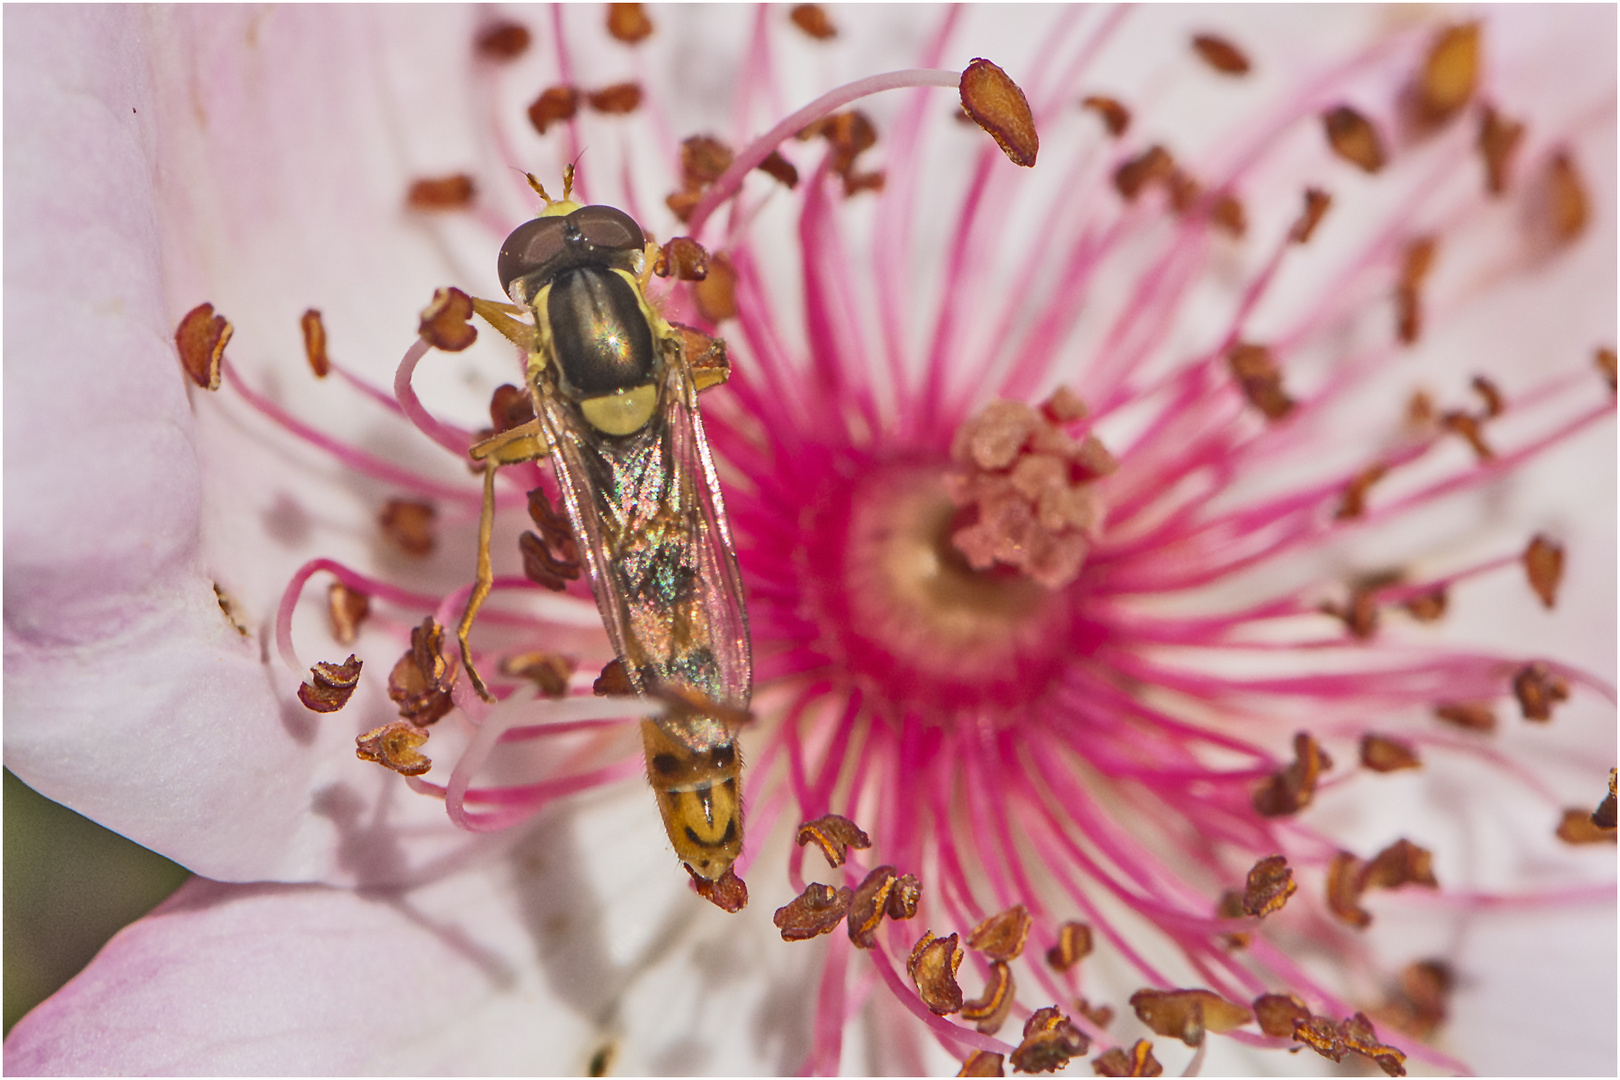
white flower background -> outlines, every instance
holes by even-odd
[[[818,946],[782,944],[767,920],[792,893],[780,874],[785,838],[760,836],[751,907],[732,919],[690,895],[643,786],[632,780],[579,796],[513,833],[478,837],[451,828],[440,802],[411,794],[396,776],[353,759],[353,736],[391,713],[377,678],[335,717],[305,712],[269,638],[278,598],[293,569],[320,554],[439,595],[470,579],[476,504],[446,509],[438,555],[421,564],[388,553],[373,526],[384,492],[221,396],[186,392],[171,340],[179,316],[206,299],[234,322],[231,364],[301,419],[475,496],[461,468],[369,402],[306,371],[296,321],[307,306],[322,309],[334,357],[385,387],[435,287],[495,295],[493,234],[476,220],[425,220],[402,206],[411,179],[472,171],[491,210],[515,224],[531,207],[499,159],[470,47],[480,15],[469,8],[270,8],[10,8],[5,15],[5,761],[30,786],[202,875],[156,913],[117,937],[83,975],[16,1028],[6,1050],[8,1072],[577,1072],[609,1045],[615,1072],[775,1072],[797,1068],[807,1052]],[[1566,363],[1614,340],[1614,11],[1494,10],[1488,34],[1494,88],[1509,112],[1575,136],[1595,218],[1577,249],[1456,317],[1413,360],[1440,382],[1484,352]],[[1454,915],[1419,900],[1380,908],[1377,948],[1398,959],[1415,936],[1465,970],[1441,1045],[1488,1073],[1614,1072],[1615,926],[1612,904]],[[735,137],[729,86],[747,54],[753,13],[726,7],[652,12],[659,33],[639,50],[603,43],[599,11],[522,12],[536,43],[493,93],[522,163],[545,179],[561,171],[562,151],[521,124],[523,104],[554,77],[553,19],[568,25],[581,84],[642,81],[650,115],[593,128],[581,170],[612,171],[628,156],[650,195],[672,189],[674,138],[705,129]],[[1511,521],[1472,557],[1548,529],[1569,549],[1564,595],[1554,615],[1542,615],[1515,574],[1487,579],[1454,600],[1446,629],[1480,644],[1534,649],[1615,681],[1613,422],[1577,438],[1495,493],[1483,519]],[[1097,79],[1194,150],[1214,115],[1241,114],[1394,12],[1200,9],[1135,12],[1100,64]],[[1344,838],[1378,837],[1385,818],[1450,813],[1425,835],[1438,851],[1460,851],[1479,885],[1613,880],[1613,849],[1555,849],[1540,805],[1440,768],[1384,788],[1377,808],[1353,785],[1317,810]],[[828,47],[775,30],[782,112],[847,79],[912,64],[939,18],[933,8],[833,9],[844,34]],[[1533,732],[1510,720],[1501,747],[1559,783],[1587,783],[1614,711],[1585,703]],[[507,351],[485,341],[469,353],[425,362],[416,389],[434,412],[475,423],[492,386],[513,376]],[[954,1066],[882,1001],[850,1025],[844,1068],[939,1072]],[[1018,77],[1040,35],[1000,10],[975,12],[946,63],[986,54]],[[1238,39],[1259,62],[1250,84],[1209,88],[1179,45],[1191,20]],[[1216,1039],[1206,1070],[1328,1068],[1311,1054],[1248,1056]],[[294,624],[303,661],[340,659],[312,602]],[[588,634],[597,616],[585,605],[544,598],[538,608]],[[375,627],[356,646],[377,675],[399,650]],[[456,727],[443,723],[426,752],[453,762]],[[215,584],[234,600],[246,638],[221,617]],[[1597,802],[1598,788],[1561,787],[1569,805]],[[1337,177],[1352,209],[1365,181]],[[1159,1045],[1169,1071],[1181,1066],[1180,1047]]]

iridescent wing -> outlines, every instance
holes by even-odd
[[[659,409],[643,429],[625,437],[605,437],[591,429],[565,401],[540,393],[540,420],[551,447],[553,463],[603,620],[616,652],[638,693],[660,684],[683,688],[731,708],[745,709],[751,693],[751,654],[742,588],[714,466],[696,406],[696,393],[677,343],[668,342]],[[698,716],[659,724],[697,751],[731,739],[719,720]]]

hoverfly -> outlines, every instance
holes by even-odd
[[[537,217],[517,227],[502,246],[496,268],[508,296],[534,319],[532,326],[483,310],[501,330],[527,349],[526,382],[536,419],[473,446],[470,456],[486,462],[478,580],[457,633],[464,663],[480,695],[490,698],[471,661],[467,635],[492,581],[488,552],[495,466],[550,457],[598,607],[627,683],[635,693],[657,695],[675,706],[641,724],[647,770],[669,838],[693,876],[712,882],[724,876],[740,853],[742,840],[741,763],[733,729],[746,713],[752,681],[750,642],[741,582],[720,489],[695,397],[728,375],[720,342],[706,358],[688,357],[682,331],[651,308],[644,293],[652,248],[636,221],[615,207],[574,203],[570,167],[562,200],[552,200],[531,176],[530,182],[547,204]]]

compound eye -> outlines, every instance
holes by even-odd
[[[566,229],[563,218],[554,216],[532,219],[517,227],[504,242],[498,256],[497,271],[504,291],[511,297],[513,283],[523,277],[543,268],[563,254],[566,249]],[[525,303],[527,298],[512,297],[516,302]]]
[[[567,219],[583,238],[594,247],[620,251],[639,252],[645,247],[645,237],[640,227],[629,215],[614,207],[603,205],[588,205],[569,215]]]

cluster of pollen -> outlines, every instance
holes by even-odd
[[[1551,535],[1439,574],[1399,567],[1294,588],[1214,613],[1175,615],[1177,601],[1465,491],[1475,491],[1613,415],[1616,360],[1609,344],[1530,385],[1474,379],[1477,406],[1439,409],[1420,391],[1379,451],[1341,468],[1325,408],[1429,334],[1453,298],[1433,296],[1443,246],[1493,202],[1519,199],[1518,242],[1496,278],[1535,271],[1582,237],[1593,214],[1573,149],[1541,136],[1479,93],[1484,27],[1405,29],[1301,97],[1226,175],[1134,133],[1133,108],[1048,56],[1019,85],[996,63],[888,73],[832,90],[749,143],[664,131],[677,153],[657,216],[686,232],[650,249],[647,300],[675,326],[699,390],[732,377],[702,421],[722,480],[748,601],[761,722],[749,727],[747,870],[761,836],[800,820],[786,872],[794,898],[773,913],[780,939],[824,952],[805,1073],[839,1072],[847,1023],[873,979],[974,1076],[1056,1071],[1087,1054],[1097,1076],[1156,1076],[1164,1070],[1142,1028],[1199,1065],[1209,1034],[1403,1073],[1408,1057],[1451,1071],[1463,1066],[1429,1045],[1460,975],[1445,957],[1416,955],[1386,979],[1361,939],[1388,891],[1420,889],[1461,908],[1490,901],[1442,889],[1431,850],[1406,836],[1356,854],[1316,829],[1310,812],[1324,786],[1417,771],[1464,741],[1484,758],[1506,701],[1538,732],[1568,703],[1615,694],[1602,680],[1548,657],[1494,655],[1420,639],[1473,578],[1519,571],[1546,609],[1556,604],[1566,553]],[[382,669],[396,717],[356,738],[357,756],[401,774],[469,831],[512,827],[570,792],[645,774],[601,696],[632,692],[605,639],[562,656],[559,625],[509,604],[486,616],[463,661],[444,650],[445,621],[464,608],[473,586],[431,597],[320,558],[301,568],[282,597],[275,642],[309,710],[335,714]],[[892,147],[918,148],[930,115],[917,109],[887,133],[854,103],[879,91],[954,88],[980,142],[977,176],[954,213],[934,215],[949,237],[936,347],[915,384],[899,356],[886,412],[858,312],[868,296],[897,340],[911,321],[880,258],[856,260],[835,190],[901,218],[927,183]],[[1054,189],[1040,250],[1015,253],[1050,277],[994,318],[1046,303],[1004,382],[952,352],[960,319],[1001,302],[974,277],[994,213],[1024,197],[1016,178],[1038,158],[1037,120],[1050,152],[1079,129],[1102,160],[1084,191]],[[477,513],[476,484],[443,484],[306,426],[242,380],[223,358],[232,327],[204,303],[182,320],[175,339],[186,375],[201,389],[230,388],[259,413],[379,484],[378,531],[406,559],[446,558],[438,524]],[[1328,214],[1334,175],[1394,184],[1408,155],[1437,154],[1455,177],[1475,155],[1473,192],[1416,190],[1394,221],[1370,230],[1341,281],[1294,325],[1256,338],[1247,318]],[[441,288],[423,314],[390,395],[342,367],[313,308],[301,323],[310,367],[384,404],[467,465],[469,447],[536,422],[527,389],[499,387],[483,431],[439,421],[411,391],[411,372],[428,353],[468,348],[474,312],[519,345],[534,340],[518,309]],[[548,468],[525,461],[478,473],[503,510],[526,508],[534,528],[494,560],[515,570],[479,586],[521,597],[549,589],[590,605],[583,555]],[[559,71],[509,126],[573,159],[582,124],[661,124],[641,85],[576,86],[561,14],[555,17]],[[522,161],[419,179],[402,187],[419,224],[462,212],[506,236],[483,187]],[[1163,244],[1091,354],[1070,348],[1093,281],[1136,245]],[[558,776],[495,788],[474,782],[493,746],[566,733],[586,738]],[[797,207],[804,295],[773,298],[749,224],[769,205]],[[1301,211],[1241,201],[1299,128],[1310,129],[1320,158]],[[1549,807],[1546,833],[1574,846],[1615,842],[1615,772],[1607,780]],[[305,668],[291,648],[291,615],[312,575],[332,576],[326,603],[336,659]],[[1246,274],[1235,309],[1186,354],[1172,354],[1194,284]],[[1199,78],[1242,79],[1267,59],[1208,32],[1182,42]],[[1249,494],[1235,481],[1288,453],[1311,458],[1322,437],[1322,475],[1280,494]],[[426,782],[429,727],[449,715],[478,732],[448,785]],[[470,46],[488,75],[530,48],[527,26],[489,21]],[[607,49],[632,50],[656,31],[638,4],[614,4],[604,19]],[[1371,68],[1394,68],[1393,114],[1338,99]],[[1159,966],[1097,899],[1104,896],[1176,948],[1180,967]],[[819,7],[759,14],[829,48],[842,34]],[[1091,983],[1099,952],[1140,977],[1112,1006]],[[1090,55],[1125,15],[1059,19]],[[1243,649],[1274,673],[1240,678],[1200,659]],[[740,877],[693,887],[732,913],[747,903]],[[475,651],[506,708],[495,718],[472,692]],[[1325,381],[1299,362],[1312,351],[1348,349]],[[778,329],[779,306],[804,316],[806,343]],[[805,881],[804,858],[819,849],[834,878]],[[1377,327],[1373,345],[1340,346],[1347,325]],[[1266,242],[1253,272],[1224,256]],[[379,639],[397,662],[361,668]],[[546,709],[572,709],[593,719],[548,723]],[[1298,638],[1282,648],[1266,635],[1285,621]],[[1322,659],[1361,661],[1348,675]],[[1310,968],[1288,951],[1305,939]]]
[[[1077,579],[1088,551],[1102,527],[1105,511],[1095,482],[1115,470],[1116,463],[1096,437],[1087,432],[1078,442],[1064,430],[1085,418],[1085,406],[1068,389],[1060,389],[1038,410],[1016,401],[995,401],[959,428],[950,452],[957,469],[946,477],[947,492],[959,511],[959,522],[951,533],[951,542],[975,570],[985,571],[999,565],[1021,572],[1048,589],[1059,589]]]

